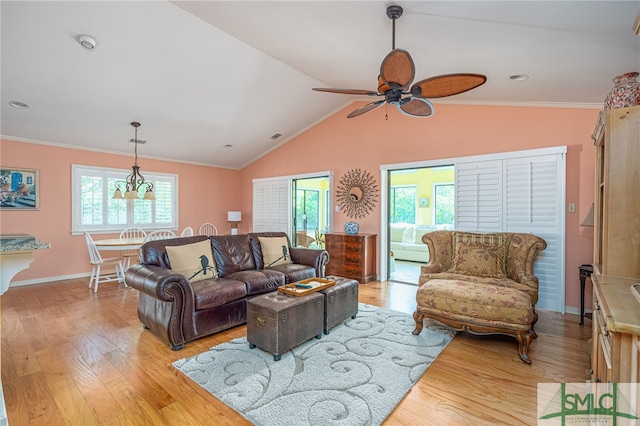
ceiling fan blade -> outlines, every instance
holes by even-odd
[[[389,83],[395,83],[405,88],[412,82],[415,76],[415,65],[409,53],[402,49],[394,49],[386,56],[381,65],[380,78],[381,76],[383,82],[389,85]]]
[[[311,90],[317,91],[335,93],[343,94],[358,95],[377,96],[379,93],[372,91],[368,90],[352,89],[347,89],[327,88],[314,88]]]
[[[485,75],[466,73],[461,73],[457,74],[450,74],[433,77],[417,82],[412,86],[411,91],[412,96],[416,97],[431,98],[437,98],[455,95],[471,90],[485,83],[487,79]]]
[[[399,102],[397,106],[400,111],[407,115],[412,116],[423,117],[427,117],[432,115],[434,110],[431,102],[424,98],[416,98],[412,97],[410,98],[406,98]]]
[[[386,100],[379,100],[381,101],[377,101],[364,105],[364,106],[353,111],[346,117],[348,118],[352,118],[360,115],[375,109],[384,104]]]

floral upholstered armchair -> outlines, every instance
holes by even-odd
[[[529,346],[536,335],[534,326],[538,318],[534,308],[538,300],[538,279],[533,272],[534,262],[538,252],[546,248],[546,242],[541,238],[530,234],[509,232],[485,234],[451,231],[435,231],[423,235],[422,240],[428,247],[430,255],[428,264],[422,266],[416,298],[417,306],[414,316],[416,327],[414,334],[421,333],[424,318],[433,319],[458,330],[479,334],[503,334],[513,336],[518,340],[520,358],[527,363],[531,363],[528,353]]]

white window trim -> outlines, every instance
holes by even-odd
[[[81,235],[86,231],[80,225],[80,217],[79,212],[81,200],[80,184],[77,178],[78,173],[82,170],[92,170],[98,172],[107,173],[122,174],[122,181],[131,173],[131,169],[120,169],[78,164],[72,164],[71,185],[71,235]],[[161,177],[174,181],[174,214],[173,223],[169,225],[155,226],[144,226],[145,229],[165,229],[178,230],[179,214],[178,175],[176,174],[147,171],[143,171],[146,176],[151,182],[153,177]],[[113,226],[108,226],[102,229],[93,229],[87,230],[94,234],[112,234],[120,231],[129,225],[118,225],[117,227]],[[134,226],[140,225],[130,225]]]

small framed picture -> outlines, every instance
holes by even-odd
[[[420,205],[420,207],[429,207],[429,198],[427,197],[423,197],[419,199]]]
[[[0,209],[5,210],[39,210],[39,175],[38,170],[6,167],[0,167]]]

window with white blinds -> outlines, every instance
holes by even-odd
[[[124,181],[131,170],[115,169],[78,165],[73,164],[72,169],[72,233],[80,233],[85,231],[92,232],[118,232],[127,227],[138,227],[149,230],[156,229],[177,229],[178,215],[178,176],[174,174],[144,172],[145,180],[152,183],[155,196],[155,200],[136,199],[132,200],[112,198],[118,182],[124,189]]]

